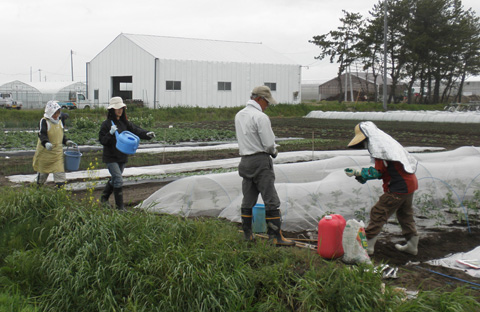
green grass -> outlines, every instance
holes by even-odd
[[[158,215],[140,211],[120,212],[100,207],[97,203],[81,199],[72,200],[70,193],[47,188],[25,187],[14,190],[0,188],[0,307],[18,307],[15,311],[157,311],[472,311],[480,309],[480,304],[471,297],[466,289],[458,289],[451,293],[437,292],[421,292],[418,298],[406,301],[389,287],[383,293],[381,276],[363,266],[353,268],[336,261],[324,261],[313,251],[288,248],[277,248],[262,240],[253,245],[243,241],[237,225],[215,218],[189,219],[168,215]]]

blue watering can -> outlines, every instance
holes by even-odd
[[[131,132],[127,131],[124,131],[120,133],[119,134],[118,129],[115,133],[116,139],[116,148],[120,151],[125,154],[129,154],[130,155],[135,154],[138,147],[139,146],[140,138]],[[114,123],[112,120],[112,125],[114,125]]]

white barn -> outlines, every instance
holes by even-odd
[[[87,64],[87,98],[94,103],[104,104],[113,96],[120,96],[126,100],[142,100],[145,106],[156,108],[174,106],[231,107],[244,105],[252,89],[259,85],[268,85],[272,89],[272,93],[277,102],[295,104],[300,103],[301,95],[301,66],[288,58],[260,43],[256,43],[195,39],[147,35],[126,34],[122,33]]]

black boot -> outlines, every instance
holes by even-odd
[[[242,224],[242,228],[244,233],[244,237],[246,241],[255,241],[254,236],[252,230],[252,208],[242,208],[241,210]]]
[[[123,200],[123,189],[121,188],[113,188],[114,197],[115,199],[116,209],[121,210],[125,210]]]
[[[279,208],[274,210],[266,210],[266,214],[267,232],[269,238],[275,245],[280,246],[295,246],[295,242],[288,240],[284,238],[281,229],[281,217]]]
[[[55,184],[58,189],[60,189],[64,188],[64,187],[66,184],[66,182],[59,182],[61,183],[57,183]]]
[[[101,203],[108,203],[110,195],[111,195],[113,191],[113,187],[110,182],[112,181],[110,180],[108,180],[106,185],[103,191],[100,199]]]

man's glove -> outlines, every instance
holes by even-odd
[[[352,176],[361,177],[361,170],[351,168],[348,168],[344,169],[344,170],[347,176],[352,177]]]
[[[113,135],[117,130],[118,129],[116,125],[112,125],[110,130],[110,134]]]
[[[146,135],[150,138],[155,138],[156,137],[154,132],[147,132]]]
[[[77,146],[77,144],[71,140],[67,140],[66,143],[66,145],[70,147]]]
[[[45,148],[50,151],[53,149],[53,145],[49,142],[48,141],[45,145]]]
[[[271,155],[272,158],[276,158],[278,155],[278,151],[276,148],[273,153]]]

